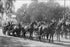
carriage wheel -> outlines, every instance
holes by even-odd
[[[10,31],[7,31],[7,35],[11,36]]]
[[[6,31],[4,30],[3,29],[3,34],[6,35]]]

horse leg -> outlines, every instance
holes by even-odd
[[[59,42],[60,40],[60,33],[59,35]]]
[[[26,32],[24,32],[24,37],[26,37]]]
[[[65,33],[65,39],[67,39],[67,33]]]
[[[41,40],[41,34],[39,37],[39,40]]]
[[[13,30],[12,35],[13,36],[15,36],[15,32]]]
[[[7,31],[7,32],[10,37],[10,31]]]
[[[60,41],[60,35],[61,34],[57,33],[57,40]]]
[[[63,33],[62,31],[61,36],[63,39]]]
[[[18,33],[18,37],[20,37],[20,31],[18,31],[17,35]]]
[[[70,38],[70,31],[69,33],[69,40]]]
[[[23,35],[23,31],[21,29],[20,33],[20,37],[24,36]]]
[[[19,37],[19,33],[18,32],[14,32],[16,33],[15,36],[18,37]]]
[[[41,42],[41,32],[39,35],[39,39]]]
[[[51,36],[52,41],[53,43],[53,33]]]
[[[17,37],[17,31],[14,30],[12,33],[13,36]],[[15,33],[16,33],[16,34],[15,35]]]
[[[51,35],[49,35],[49,43],[51,40]]]
[[[30,33],[30,39],[31,37],[31,31]]]
[[[25,33],[24,31],[22,36],[25,38],[26,36],[25,37],[26,31]]]
[[[46,35],[48,41],[49,34]]]
[[[33,32],[30,32],[30,39],[32,39],[32,36]]]
[[[42,37],[44,40],[46,36],[44,33],[44,37],[43,35]]]
[[[50,34],[49,42],[51,42],[51,39],[53,43],[53,34]]]
[[[19,34],[18,31],[14,32],[14,35],[17,37],[19,36]],[[16,33],[16,34],[15,34]]]
[[[59,39],[59,35],[60,34],[56,33],[56,38],[57,42]]]

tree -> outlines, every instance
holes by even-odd
[[[27,8],[27,4],[23,4],[21,8],[18,9],[16,13],[18,14],[16,15],[24,16],[25,11],[26,13]]]
[[[29,15],[34,16],[33,20],[36,16],[36,20],[38,16],[40,18],[38,18],[39,20],[42,16],[42,20],[45,19],[43,20],[47,19],[45,20],[50,20],[54,18],[57,20],[58,20],[58,19],[63,17],[63,14],[62,13],[65,9],[62,7],[57,3],[53,2],[43,3],[44,2],[39,3],[35,2],[36,3],[31,3],[28,9],[28,11],[27,11]]]
[[[14,5],[13,3],[17,0],[6,0],[5,3],[5,7],[6,13],[13,13],[14,9],[13,11]]]
[[[63,18],[63,16],[65,12],[63,11],[66,10],[67,8],[65,8],[61,6],[58,3],[55,2],[50,2],[50,1],[46,3],[45,2],[33,2],[29,5],[29,7],[25,9],[26,10],[26,13],[25,16],[24,16],[24,14],[22,16],[25,17],[25,18],[22,19],[23,22],[23,19],[26,19],[26,17],[30,17],[30,19],[31,21],[37,20],[37,21],[46,21],[47,22],[51,21],[52,19],[55,19],[56,20],[59,21],[59,19]],[[25,10],[23,8],[21,10]],[[21,19],[20,17],[19,19]],[[21,11],[22,12],[22,11]],[[24,12],[23,13],[24,13]],[[64,12],[64,13],[63,12]]]
[[[17,0],[1,0],[3,1],[3,5],[2,5],[4,9],[3,11],[3,15],[2,20],[3,21],[7,22],[7,19],[10,18],[10,15],[13,14],[14,10],[13,11],[14,6],[14,2]],[[7,17],[9,18],[6,18]]]
[[[17,20],[18,22],[23,22],[24,23],[25,22],[26,23],[27,20],[26,19],[27,16],[25,17],[25,15],[27,15],[27,12],[26,12],[27,11],[27,4],[23,4],[22,7],[17,10],[16,15],[17,15]],[[28,16],[28,17],[30,17]],[[24,17],[25,17],[25,18]]]

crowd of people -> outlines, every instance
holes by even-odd
[[[53,22],[51,23],[47,25],[46,25],[40,22],[32,21],[34,22],[32,22],[27,26],[22,26],[22,24],[18,23],[20,24],[12,24],[12,22],[8,22],[8,24],[3,27],[3,34],[6,35],[6,34],[10,36],[21,37],[26,38],[27,36],[26,35],[28,31],[29,35],[29,39],[33,39],[33,33],[36,33],[39,40],[40,40],[44,37],[48,38],[46,39],[49,40],[49,43],[51,39],[53,43],[53,38],[55,33],[56,34],[59,41],[60,39],[60,35],[62,35],[63,37],[64,33],[66,37],[67,36],[70,30],[68,29],[70,28],[68,24],[67,26],[65,22],[63,22],[59,24],[55,21],[51,21]],[[45,25],[46,27],[43,26]]]

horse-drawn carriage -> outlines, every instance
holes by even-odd
[[[8,35],[10,35],[18,37],[27,37],[27,35],[25,34],[29,33],[29,38],[32,39],[35,37],[40,40],[44,37],[48,38],[47,39],[47,40],[52,40],[53,43],[53,38],[55,33],[57,33],[56,36],[59,32],[59,35],[62,29],[60,27],[63,25],[64,26],[63,22],[62,24],[59,24],[60,26],[57,25],[57,22],[52,22],[51,24],[47,25],[39,24],[36,22],[32,22],[31,24],[26,26],[22,26],[21,24],[12,24],[8,23],[8,25],[4,27],[3,32],[5,35],[7,31]],[[61,29],[60,32],[56,30]],[[57,28],[58,27],[60,28]],[[49,41],[49,42],[50,42],[51,41]]]

